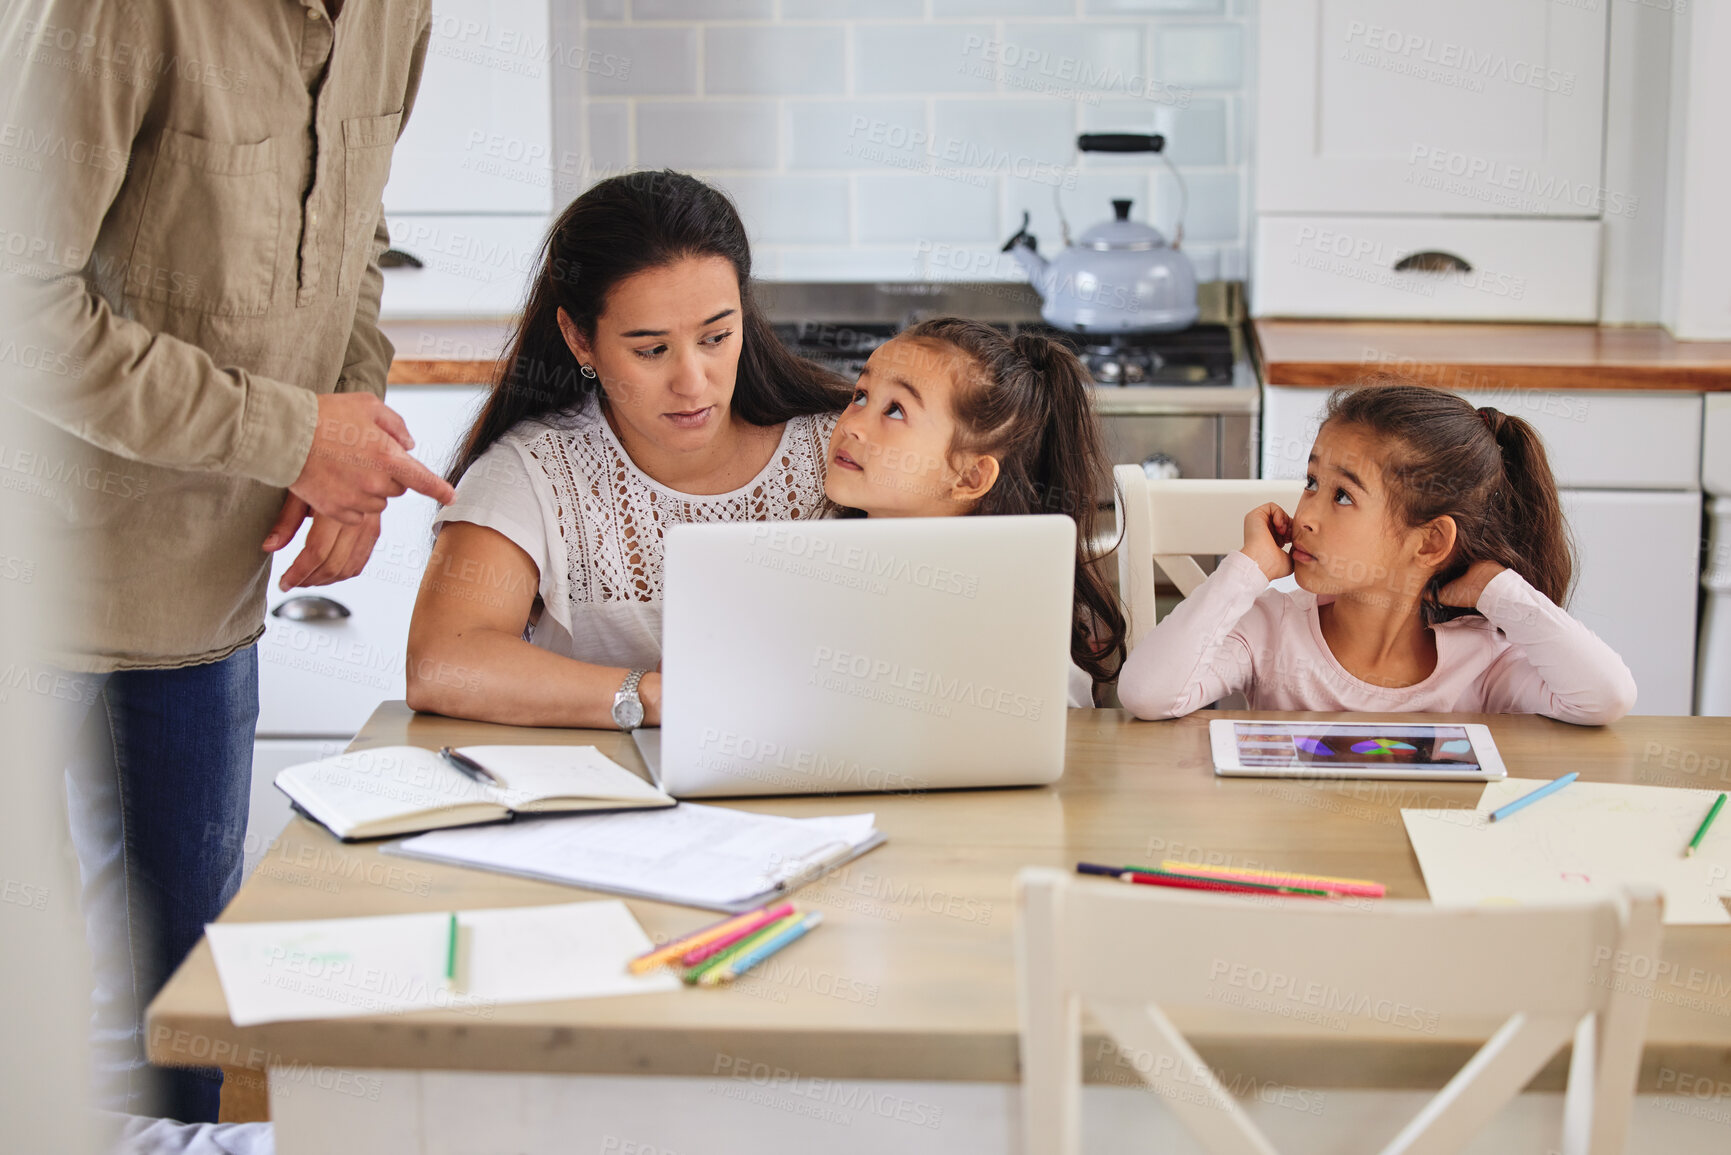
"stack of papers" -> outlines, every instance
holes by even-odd
[[[1476,810],[1402,810],[1402,816],[1432,900],[1438,905],[1539,904],[1616,894],[1624,884],[1648,884],[1663,890],[1666,924],[1731,924],[1722,896],[1731,894],[1731,825],[1716,823],[1692,858],[1683,853],[1719,792],[1577,781],[1498,822],[1488,821],[1488,813],[1545,784],[1541,781],[1510,778],[1487,785]]]
[[[514,874],[631,896],[738,913],[790,892],[828,869],[861,855],[884,841],[871,813],[834,817],[796,819],[686,802],[674,809],[520,820],[509,825],[435,831],[388,846],[385,851],[416,858]]]
[[[669,973],[628,974],[628,961],[654,946],[622,902],[612,900],[534,907],[457,911],[459,929],[456,977],[445,976],[450,946],[450,912],[269,923],[215,923],[205,926],[233,1023],[242,1027],[267,1022],[340,1018],[435,1009],[484,1014],[494,1005],[678,990],[679,981]]]

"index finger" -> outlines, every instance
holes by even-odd
[[[405,453],[393,455],[387,468],[389,474],[408,488],[432,498],[443,506],[455,500],[455,490],[450,484],[430,470],[416,459]]]

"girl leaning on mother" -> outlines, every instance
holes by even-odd
[[[942,317],[917,325],[875,351],[856,385],[786,351],[751,298],[749,248],[743,224],[724,194],[683,173],[644,172],[604,180],[572,203],[551,231],[542,268],[496,387],[450,476],[458,497],[437,516],[441,527],[410,627],[408,700],[416,710],[511,724],[581,727],[659,725],[663,532],[672,525],[698,521],[797,520],[831,515],[918,516],[1065,513],[1078,522],[1069,705],[1092,706],[1098,684],[1113,680],[1125,651],[1123,617],[1092,553],[1104,454],[1082,367],[1065,347],[1040,335],[1009,337],[982,323]]]

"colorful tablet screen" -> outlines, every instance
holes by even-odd
[[[1270,767],[1285,768],[1314,766],[1320,774],[1334,770],[1396,766],[1413,770],[1483,770],[1464,725],[1362,723],[1240,722],[1233,723],[1238,758],[1245,767]]]

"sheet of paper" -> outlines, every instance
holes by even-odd
[[[454,982],[446,978],[449,912],[289,922],[208,924],[206,928],[233,1023],[239,1026],[278,1021],[337,1018],[438,1009],[485,1015],[497,1004],[634,994],[677,989],[680,983],[671,974],[629,975],[626,962],[654,946],[623,903],[609,900],[547,906],[459,911],[458,971]]]
[[[872,837],[874,814],[796,819],[686,802],[673,809],[521,819],[513,824],[434,831],[398,843],[392,850],[403,854],[704,906],[721,906],[757,897],[776,883]]]
[[[1682,854],[1718,792],[1578,781],[1498,822],[1489,822],[1488,813],[1544,784],[1542,780],[1510,779],[1488,784],[1475,810],[1402,810],[1402,816],[1432,900],[1439,905],[1457,906],[1496,903],[1541,903],[1616,892],[1624,883],[1648,883],[1664,891],[1666,924],[1726,924],[1731,918],[1720,896],[1731,893],[1731,829],[1716,822],[1694,858]]]

